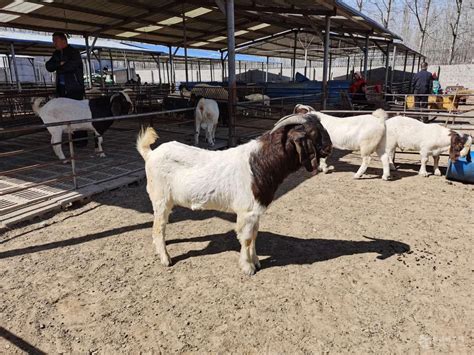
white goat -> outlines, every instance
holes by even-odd
[[[58,123],[66,121],[81,120],[111,116],[122,115],[130,113],[132,109],[132,104],[128,95],[122,91],[109,97],[100,97],[88,100],[76,100],[62,97],[52,99],[42,106],[43,98],[38,98],[34,99],[32,107],[34,112],[39,116],[45,124],[52,123]],[[112,121],[99,122],[89,122],[74,124],[70,124],[71,132],[79,130],[88,130],[93,132],[97,140],[97,144],[96,151],[100,157],[105,157],[102,147],[103,139],[101,135],[111,125]],[[47,129],[51,135],[51,143],[54,151],[58,158],[65,163],[67,162],[62,149],[62,134],[68,131],[68,125],[49,126]]]
[[[263,102],[263,105],[266,106],[270,106],[270,97],[266,95],[257,93],[256,94],[252,94],[245,96],[245,99],[249,101],[259,102]]]
[[[309,171],[317,171],[319,159],[331,153],[331,144],[329,136],[315,115],[292,115],[276,125],[274,129],[257,139],[237,147],[222,151],[210,151],[175,142],[165,143],[153,150],[149,147],[158,137],[155,131],[151,128],[141,132],[137,140],[137,149],[145,161],[145,167],[147,179],[147,190],[154,209],[153,240],[157,252],[163,265],[168,266],[172,263],[165,244],[165,229],[168,218],[173,206],[177,205],[197,210],[210,209],[237,213],[236,233],[241,244],[240,265],[244,273],[249,275],[253,274],[260,265],[255,248],[255,243],[259,226],[259,219],[273,199],[277,189],[286,176],[303,166]]]
[[[264,106],[269,108],[271,103],[271,100],[269,96],[259,93],[256,93],[245,96],[244,95],[245,100],[261,104]],[[244,115],[248,115],[250,112],[248,111],[251,111],[254,115],[257,110],[245,110]],[[267,114],[269,111],[269,109],[265,109],[264,114]]]
[[[362,164],[354,176],[358,180],[366,171],[370,162],[370,157],[375,151],[379,155],[383,166],[383,180],[388,180],[390,176],[389,163],[389,159],[385,151],[382,147],[385,141],[385,137],[386,131],[385,122],[387,115],[385,111],[381,109],[376,110],[371,114],[347,117],[336,117],[317,112],[310,106],[298,104],[294,109],[294,113],[304,113],[311,112],[315,113],[329,134],[334,147],[339,149],[352,150],[360,150],[362,158]],[[327,173],[332,167],[328,167],[325,159],[322,159],[320,164],[322,172]]]
[[[390,169],[395,170],[393,162],[396,147],[402,150],[417,151],[420,153],[421,161],[421,166],[419,171],[419,175],[424,176],[428,176],[426,165],[430,156],[433,156],[434,164],[434,175],[438,176],[442,175],[438,167],[440,154],[450,151],[449,152],[451,160],[455,160],[460,156],[469,156],[469,152],[472,142],[472,137],[468,135],[461,135],[447,128],[437,124],[425,124],[413,118],[402,116],[395,116],[386,121],[386,141],[381,143],[379,150],[385,150],[390,160]]]
[[[218,105],[216,101],[212,99],[200,98],[196,106],[195,113],[195,145],[197,146],[199,143],[199,139],[200,129],[203,128],[206,133],[206,139],[210,146],[214,146],[215,142],[215,132],[217,127],[219,116],[219,109]]]

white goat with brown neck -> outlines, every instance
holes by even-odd
[[[153,240],[162,264],[168,266],[172,263],[165,244],[165,230],[172,207],[177,205],[197,210],[218,210],[237,213],[236,233],[241,244],[240,265],[244,273],[249,275],[253,274],[260,265],[256,252],[255,243],[259,226],[259,219],[273,199],[277,189],[286,176],[303,166],[309,171],[317,171],[319,159],[327,156],[331,151],[330,137],[315,115],[292,115],[279,122],[271,132],[267,132],[259,138],[237,147],[222,151],[210,151],[175,142],[165,143],[153,150],[149,147],[159,137],[151,127],[140,134],[137,140],[137,148],[144,160],[147,179],[147,190],[154,209]]]
[[[294,107],[294,113],[314,113],[319,119],[330,135],[334,148],[354,151],[359,150],[362,157],[362,164],[354,176],[355,180],[361,178],[366,171],[370,162],[371,156],[375,151],[378,154],[382,162],[383,170],[382,180],[388,180],[390,176],[389,159],[383,148],[386,132],[385,122],[387,115],[384,110],[379,109],[370,114],[347,117],[337,117],[318,112],[310,106],[299,104]],[[325,174],[330,170],[325,159],[321,161],[321,169]]]
[[[434,164],[434,175],[440,176],[439,164],[440,154],[449,152],[450,159],[454,161],[460,156],[470,158],[469,152],[472,144],[472,137],[466,134],[461,135],[452,130],[437,124],[427,124],[406,116],[396,116],[386,120],[386,139],[380,145],[379,150],[385,150],[391,161],[390,166],[391,170],[395,170],[394,162],[395,150],[398,148],[404,151],[416,151],[420,153],[421,166],[418,174],[425,177],[429,175],[426,168],[429,156],[433,156]]]

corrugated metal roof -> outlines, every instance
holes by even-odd
[[[49,32],[60,30],[71,33],[119,39],[125,38],[140,42],[169,45],[183,47],[183,12],[186,26],[187,47],[198,46],[205,49],[222,50],[227,46],[226,40],[218,37],[226,37],[226,18],[213,0],[144,0],[140,1],[120,0],[80,0],[44,1],[40,0],[16,1],[23,6],[12,6],[13,1],[0,0],[0,26],[32,29]],[[341,35],[345,33],[359,34],[375,36],[390,40],[398,38],[398,36],[340,1],[334,0],[319,0],[315,1],[303,0],[235,0],[235,25],[237,45],[290,29],[297,28],[312,32],[318,32],[323,26],[325,15],[333,15],[331,31]],[[262,27],[262,22],[269,25]]]

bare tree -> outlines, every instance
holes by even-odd
[[[373,0],[372,2],[376,7],[379,13],[380,17],[382,23],[385,28],[388,28],[389,26],[391,15],[392,10],[393,0]]]
[[[411,11],[415,16],[421,34],[418,48],[420,53],[422,53],[424,47],[427,31],[427,30],[431,0],[425,0],[424,7],[423,15],[420,14],[419,7],[419,0],[414,0],[414,4],[410,0],[406,0],[407,5]]]
[[[363,8],[364,0],[356,0],[357,7],[360,13],[361,11],[362,13]]]
[[[451,45],[450,54],[449,64],[452,64],[455,54],[455,49],[457,37],[458,37],[459,23],[461,15],[462,7],[463,0],[456,0],[456,14],[454,22],[449,24],[451,29],[452,37],[452,41]]]

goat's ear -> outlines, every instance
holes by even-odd
[[[314,171],[313,170],[311,153],[316,154],[314,147],[306,132],[303,128],[299,129],[295,128],[288,132],[288,139],[294,144],[299,157],[300,164],[304,166],[308,172]]]

